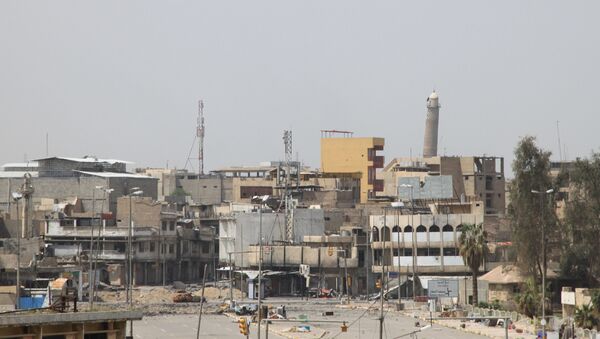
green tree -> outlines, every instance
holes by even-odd
[[[545,194],[536,194],[531,191],[543,192],[554,186],[550,173],[550,157],[551,153],[536,146],[534,137],[528,136],[520,140],[515,149],[515,158],[512,165],[514,178],[510,184],[510,202],[508,208],[508,213],[513,233],[513,241],[517,254],[517,262],[521,269],[525,272],[539,278],[546,269],[548,246],[544,246],[547,253],[542,253],[542,243],[545,239],[547,245],[548,239],[555,239],[560,236],[557,230],[557,220],[552,197]],[[546,236],[542,238],[542,226]]]
[[[462,226],[459,247],[459,252],[466,266],[468,266],[472,273],[472,281],[473,297],[472,304],[477,306],[478,300],[478,293],[477,278],[480,268],[487,253],[487,246],[486,242],[487,234],[482,224],[474,225],[476,224],[466,224]]]
[[[185,196],[189,195],[182,187],[178,187],[170,194],[173,196]]]
[[[566,249],[562,264],[563,274],[573,277],[574,273],[578,273],[578,278],[587,280],[588,284],[593,284],[596,277],[600,276],[600,259],[597,255],[597,250],[600,246],[600,153],[593,153],[589,159],[578,159],[568,171],[570,182],[570,192],[566,206],[565,221],[565,233],[569,235],[569,241],[564,242]]]
[[[537,314],[540,307],[540,294],[538,290],[538,287],[533,278],[526,279],[526,281],[521,291],[516,298],[517,304],[520,312],[531,318]]]
[[[598,319],[595,317],[592,306],[589,304],[583,305],[575,310],[575,315],[574,319],[577,326],[587,329],[593,329],[598,323]]]

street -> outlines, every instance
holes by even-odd
[[[269,338],[379,338],[379,310],[375,309],[367,310],[367,303],[363,302],[360,308],[349,308],[345,306],[340,306],[338,302],[286,300],[270,299],[265,303],[274,307],[285,305],[289,319],[297,319],[305,316],[311,320],[304,322],[273,322],[269,327]],[[195,338],[198,318],[196,315],[163,315],[147,317],[133,325],[135,338]],[[224,315],[207,314],[203,316],[201,338],[244,338],[239,332],[238,325],[234,318]],[[383,330],[383,338],[395,338],[419,329],[415,324],[416,320],[393,311],[385,312],[385,320]],[[432,328],[428,328],[417,334],[417,338],[438,338],[443,335],[445,339],[462,338],[473,339],[486,337],[447,328],[440,325],[434,324]],[[341,323],[319,323],[320,320],[329,321],[346,321],[349,327],[347,332],[341,332]],[[299,325],[311,327],[309,332],[291,332]],[[252,324],[250,338],[257,338],[256,324]],[[333,316],[323,316],[324,311],[334,311]],[[420,320],[420,328],[429,325]],[[263,325],[262,335],[264,339],[265,329]]]

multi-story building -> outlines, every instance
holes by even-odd
[[[215,228],[196,226],[192,220],[182,218],[182,213],[165,203],[157,202],[149,198],[133,197],[120,197],[118,201],[117,218],[113,219],[96,220],[89,217],[65,217],[58,219],[51,219],[46,222],[45,238],[50,254],[64,261],[75,261],[88,268],[92,233],[95,240],[93,256],[100,264],[103,279],[118,286],[124,284],[130,221],[129,217],[131,209],[132,223],[133,284],[149,285],[178,280],[189,282],[197,282],[202,276],[204,264],[209,266],[209,277],[214,272],[215,244]]]
[[[406,157],[393,159],[383,170],[381,174],[384,184],[384,189],[382,195],[406,201],[411,199],[411,193],[413,199],[427,199],[431,200],[450,199],[464,203],[478,201],[483,202],[486,214],[505,214],[505,191],[504,162],[503,158],[487,156],[480,157],[470,156],[435,156],[424,158],[414,158]]]
[[[360,202],[365,203],[370,199],[376,198],[377,192],[383,192],[383,180],[377,179],[377,170],[384,167],[384,157],[377,153],[383,150],[385,142],[383,138],[367,137],[361,138],[353,137],[351,132],[346,132],[322,130],[321,145],[321,171],[324,176],[332,176],[341,177],[348,176],[360,179]]]
[[[32,176],[31,181],[34,191],[32,198],[32,204],[37,205],[44,199],[55,199],[62,200],[76,197],[80,200],[84,211],[97,214],[108,211],[115,215],[117,211],[117,198],[129,194],[131,189],[142,190],[144,196],[157,200],[157,190],[156,179],[148,176],[129,173],[125,172],[127,161],[108,159],[100,159],[93,157],[74,158],[60,157],[52,157],[40,159],[28,164],[8,164],[4,166],[4,171],[0,172],[0,209],[9,212],[13,209],[15,204],[11,194],[22,186],[24,173],[28,173]],[[97,188],[100,187],[113,190],[109,194],[105,194]]]

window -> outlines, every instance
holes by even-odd
[[[417,256],[427,256],[428,254],[428,249],[426,248],[418,248],[417,251]]]
[[[162,221],[162,230],[165,231],[167,230],[167,221]]]
[[[145,244],[144,242],[140,242],[138,245],[138,250],[141,254],[142,253],[145,251]]]
[[[404,251],[404,256],[412,256],[412,249],[410,248],[405,248]]]
[[[444,248],[443,251],[443,255],[446,256],[454,256],[458,255],[458,252],[456,248],[451,247],[449,248]]]
[[[443,229],[443,232],[453,232],[453,227],[451,225],[447,224],[443,227],[442,231]]]
[[[166,245],[167,244],[161,244],[160,249],[161,247],[161,254],[164,254],[165,253]]]
[[[440,256],[440,248],[429,248],[429,256]]]
[[[391,239],[390,228],[386,226],[385,225],[382,229],[382,241],[390,241]]]
[[[248,199],[254,197],[252,196],[272,195],[273,193],[273,189],[272,187],[250,186],[244,186],[240,187],[240,198],[243,199]]]
[[[174,231],[175,229],[175,221],[171,221],[169,225],[169,229],[170,231]]]
[[[154,252],[155,250],[155,242],[150,242],[150,248],[149,250],[150,252]]]
[[[202,243],[202,253],[206,254],[210,252],[210,247],[209,243]]]
[[[439,226],[438,226],[434,224],[435,225],[430,226],[429,231],[431,233],[435,232],[436,233],[440,231],[440,230]]]
[[[374,242],[378,242],[379,240],[379,232],[378,228],[374,226],[372,229],[372,241]]]
[[[169,244],[169,253],[172,254],[176,251],[174,250],[175,248],[174,244]]]
[[[492,202],[492,194],[486,194],[486,208],[491,208],[493,207]]]

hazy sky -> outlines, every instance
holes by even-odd
[[[419,155],[422,151],[426,98],[434,87],[441,98],[439,153],[450,155],[504,155],[509,170],[513,149],[520,136],[533,135],[558,158],[557,119],[568,158],[587,155],[600,144],[598,98],[600,74],[600,2],[596,1],[282,1],[0,1],[0,163],[46,156],[45,136],[48,131],[50,155],[74,156],[93,155],[134,161],[137,166],[184,166],[194,137],[198,98],[205,100],[206,127],[206,170],[229,165],[249,165],[283,158],[282,130],[293,129],[294,150],[306,164],[319,168],[320,129],[352,130],[356,136],[384,136],[386,162],[396,156]]]

